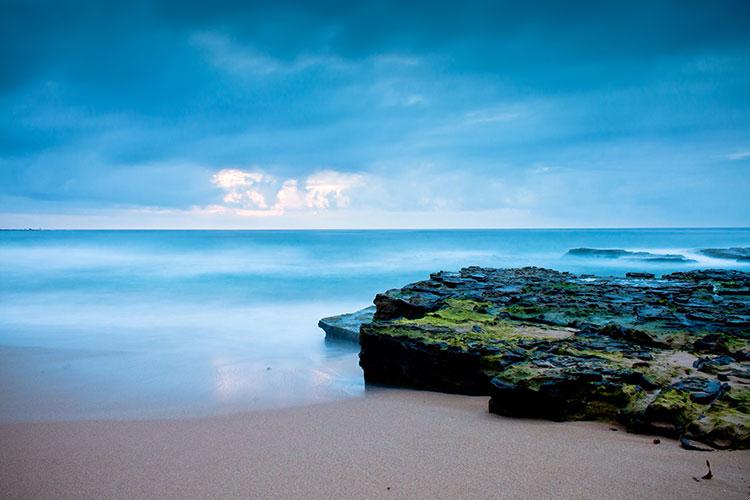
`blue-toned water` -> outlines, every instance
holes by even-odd
[[[360,395],[364,388],[355,345],[327,344],[316,325],[318,318],[368,306],[376,292],[426,277],[431,271],[477,265],[500,267],[534,265],[578,272],[621,275],[632,269],[659,273],[703,267],[727,267],[750,270],[750,264],[702,257],[695,250],[704,247],[750,246],[750,229],[679,229],[671,230],[502,230],[432,231],[1,231],[0,241],[0,421],[14,420],[191,416],[325,401]],[[687,264],[646,263],[630,260],[584,259],[562,256],[573,247],[616,248],[683,254],[699,261]]]

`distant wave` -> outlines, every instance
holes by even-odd
[[[712,258],[730,260],[734,260],[740,262],[750,262],[750,247],[732,247],[730,248],[709,248],[701,249],[699,252],[704,255]]]
[[[645,251],[634,251],[622,249],[607,249],[587,248],[583,247],[569,250],[566,255],[570,256],[581,257],[607,259],[628,259],[649,262],[676,263],[693,263],[697,261],[680,254],[669,254],[653,253]]]

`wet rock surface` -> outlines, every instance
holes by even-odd
[[[358,342],[361,323],[372,322],[376,309],[375,305],[369,307],[352,313],[343,314],[324,318],[319,321],[318,325],[326,334],[326,340],[338,340]]]
[[[632,431],[652,432],[693,440],[721,448],[750,448],[750,273],[722,270],[693,271],[656,277],[638,275],[627,278],[580,276],[541,268],[498,269],[470,267],[457,272],[435,272],[429,279],[376,295],[373,320],[361,322],[359,340],[361,345],[360,360],[366,382],[449,392],[490,395],[489,411],[508,416],[545,418],[557,420],[592,419],[619,421]]]

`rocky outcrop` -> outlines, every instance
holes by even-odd
[[[359,338],[360,326],[364,323],[372,322],[376,309],[374,305],[355,312],[324,318],[319,321],[318,325],[326,334],[326,340],[340,340],[358,342]]]
[[[653,279],[656,277],[653,273],[643,272],[627,272],[625,276],[629,278],[644,279]]]
[[[641,251],[632,251],[621,249],[574,248],[568,251],[565,256],[597,258],[604,259],[628,259],[649,262],[682,263],[691,263],[696,261],[679,254],[658,254]]]
[[[734,247],[730,248],[713,248],[701,249],[699,253],[712,258],[734,260],[739,262],[746,261],[744,262],[750,261],[750,247]]]
[[[646,431],[701,441],[720,448],[750,448],[750,273],[714,270],[670,274],[659,278],[642,275],[626,278],[580,276],[540,268],[496,269],[469,267],[457,272],[438,272],[423,281],[377,295],[374,319],[360,325],[360,363],[367,383],[490,396],[489,410],[502,415],[555,419],[597,419],[618,421],[635,431]]]

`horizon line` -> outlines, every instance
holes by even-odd
[[[750,229],[750,226],[608,226],[562,226],[558,227],[415,227],[383,227],[367,228],[363,227],[335,228],[320,227],[308,228],[203,228],[196,227],[178,228],[173,227],[153,228],[102,227],[98,228],[50,228],[38,227],[0,228],[0,231],[11,232],[71,231],[401,231],[481,231],[504,230],[510,231],[553,230],[663,230],[676,229],[709,230]]]

